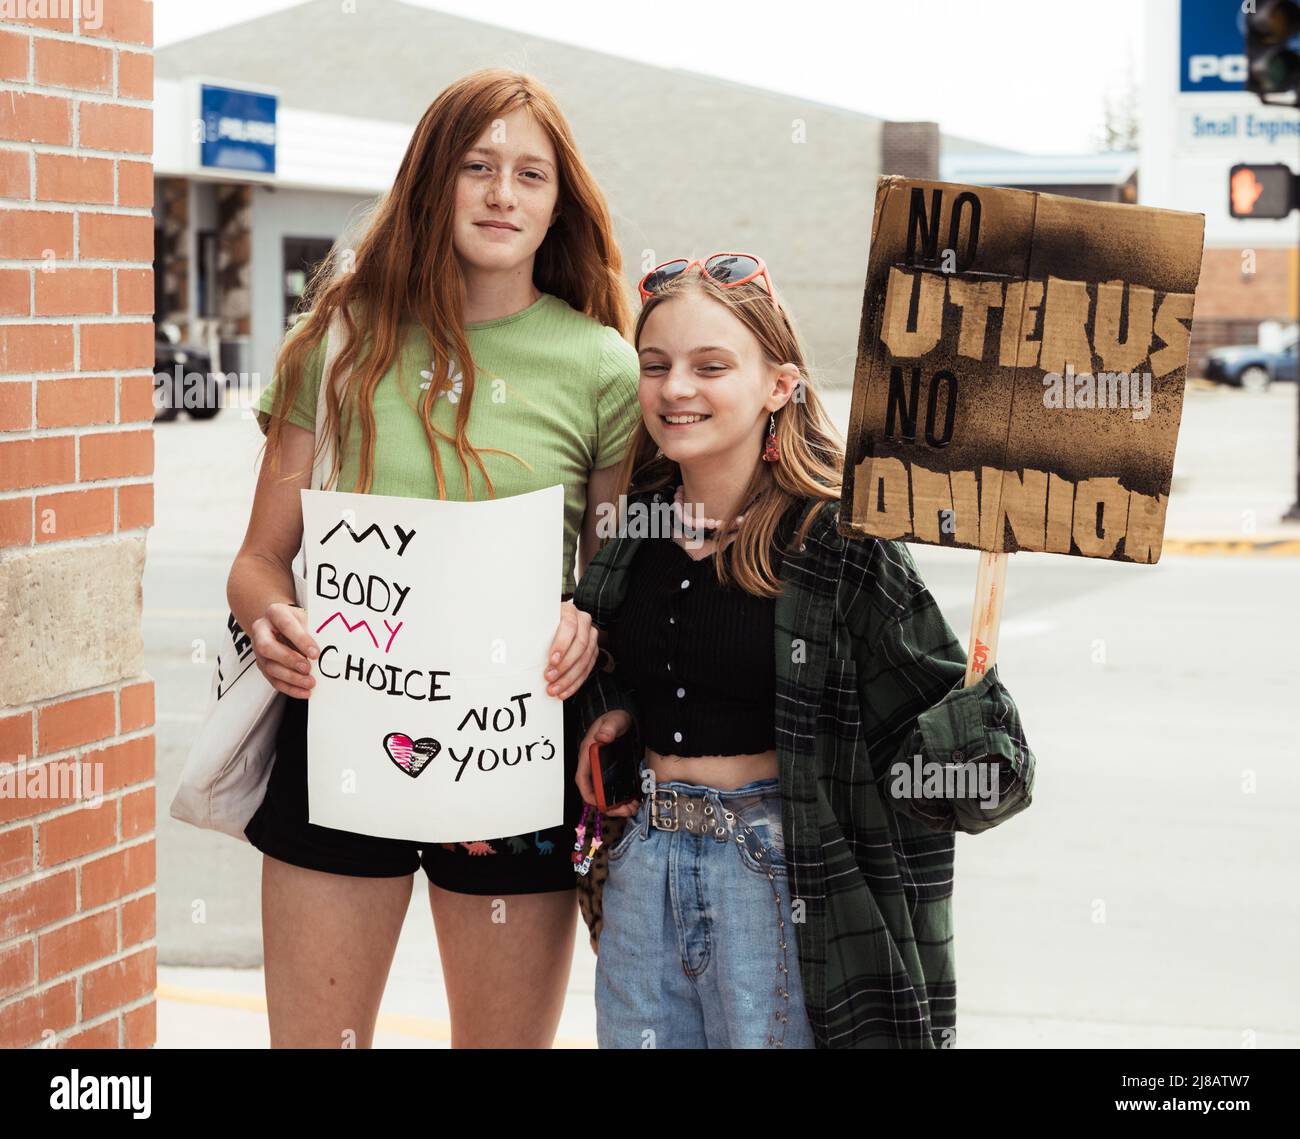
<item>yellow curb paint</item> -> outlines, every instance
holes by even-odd
[[[156,998],[161,1001],[255,1012],[266,1014],[266,998],[248,994],[196,989],[160,983],[156,988]],[[380,1013],[375,1029],[400,1035],[449,1043],[451,1038],[450,1023],[400,1014]],[[554,1048],[595,1048],[594,1041],[557,1037]]]
[[[228,612],[215,609],[193,608],[170,608],[144,607],[141,614],[145,618],[164,620],[221,620],[227,616]]]
[[[1191,554],[1220,554],[1266,556],[1300,556],[1300,538],[1283,537],[1262,539],[1220,538],[1203,538],[1165,539],[1162,545],[1162,553]]]
[[[156,986],[156,999],[179,1003],[205,1005],[266,1013],[265,998],[247,994],[193,989],[161,983]]]

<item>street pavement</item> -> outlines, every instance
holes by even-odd
[[[1284,384],[1259,395],[1192,384],[1187,391],[1162,560],[1150,567],[1022,552],[1010,560],[998,670],[1017,701],[1038,762],[1034,805],[1002,828],[957,840],[955,899],[959,1047],[1300,1047],[1300,985],[1294,968],[1300,910],[1294,886],[1300,782],[1300,703],[1295,646],[1300,643],[1300,526],[1278,521],[1296,497],[1296,387]],[[177,823],[167,811],[190,738],[206,704],[214,645],[226,612],[225,579],[246,527],[261,436],[251,415],[230,407],[213,420],[158,423],[156,433],[156,519],[149,536],[144,586],[146,666],[157,685],[159,1047],[265,1047],[268,1041],[260,964],[260,855],[247,844]],[[423,878],[418,877],[381,1012],[377,1047],[447,1047],[448,1016]],[[977,553],[914,546],[916,561],[962,643],[967,640]],[[594,1047],[593,956],[581,922],[559,1045]],[[842,431],[847,424],[849,392],[833,391],[826,399]]]

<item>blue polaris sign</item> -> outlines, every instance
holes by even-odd
[[[1180,18],[1180,92],[1218,92],[1243,90],[1246,76],[1241,0],[1182,0]]]
[[[276,172],[276,119],[278,98],[274,95],[226,87],[202,84],[200,95],[200,112],[204,126],[200,160],[202,168],[271,174]]]

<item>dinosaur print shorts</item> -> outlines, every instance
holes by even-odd
[[[465,894],[498,896],[574,889],[576,880],[571,854],[583,802],[574,783],[579,739],[577,701],[570,698],[564,705],[565,767],[565,824],[544,831],[465,843],[426,843],[369,836],[308,823],[306,741],[307,701],[291,697],[284,701],[284,712],[276,739],[276,754],[263,801],[245,829],[245,836],[256,849],[281,861],[311,869],[360,877],[389,877],[410,874],[423,867],[431,882],[448,891]]]

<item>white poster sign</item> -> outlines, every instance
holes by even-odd
[[[544,671],[560,613],[555,571],[562,561],[563,486],[557,485],[526,494],[469,503],[317,490],[301,491],[308,566],[308,627],[322,651],[311,669],[317,683],[308,701],[308,786],[310,823],[369,835],[427,842],[469,842],[545,829],[563,822],[564,772],[563,701],[546,693]]]

